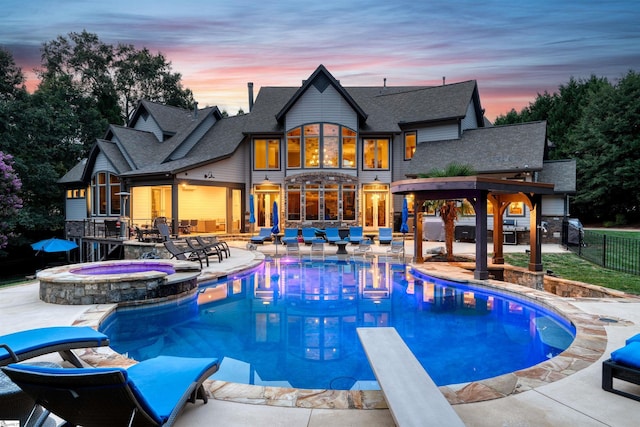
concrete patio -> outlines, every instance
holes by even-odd
[[[596,318],[606,318],[602,323],[607,335],[607,347],[598,361],[562,379],[507,397],[474,403],[457,404],[452,406],[466,426],[637,426],[640,403],[601,390],[601,362],[607,358],[610,352],[623,345],[626,338],[640,332],[640,299],[568,299],[569,304]],[[387,409],[354,410],[350,409],[321,409],[250,404],[211,399],[208,404],[187,405],[185,411],[178,419],[177,426],[213,425],[238,426],[266,425],[273,426],[361,426],[374,427],[395,425]],[[39,300],[37,281],[0,289],[0,334],[45,326],[74,324],[90,307],[47,304]],[[256,253],[244,250],[246,242],[237,242],[230,258],[221,263],[213,262],[206,273],[214,276],[237,270],[266,254],[274,253],[276,248],[271,244],[260,245]],[[456,254],[475,253],[475,244],[455,243]],[[559,245],[543,245],[543,253],[563,251]],[[505,252],[525,252],[526,246],[505,246]],[[443,246],[442,242],[423,242],[426,249]],[[387,246],[373,245],[373,252],[386,253]],[[412,255],[413,242],[408,240],[406,244],[408,257]],[[425,414],[424,425],[429,425],[429,414]],[[640,387],[634,387],[636,393],[640,393]],[[606,319],[621,320],[614,323]],[[327,253],[335,249],[327,247]],[[278,250],[284,252],[282,245]]]

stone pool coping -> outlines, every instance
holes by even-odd
[[[409,264],[415,270],[431,276],[495,290],[531,300],[559,314],[573,323],[576,329],[576,336],[570,347],[558,356],[526,369],[475,382],[438,387],[451,404],[462,404],[497,399],[521,393],[565,378],[591,365],[601,357],[607,346],[607,336],[604,326],[615,324],[625,326],[633,323],[622,319],[608,318],[604,319],[583,312],[570,303],[576,298],[564,298],[518,285],[492,280],[476,281],[468,270],[443,263]],[[241,384],[207,379],[205,385],[212,397],[219,400],[270,406],[328,409],[383,409],[388,407],[380,390],[314,390]],[[80,355],[83,360],[93,366],[130,366],[136,362],[106,347],[87,349]],[[73,325],[86,325],[97,328],[103,320],[117,308],[117,304],[91,306],[75,321]],[[247,269],[254,264],[248,262]],[[257,261],[263,262],[257,255]],[[630,297],[636,303],[637,298]]]

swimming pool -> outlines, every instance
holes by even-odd
[[[137,360],[143,360],[160,354],[219,358],[223,363],[213,379],[240,383],[314,389],[378,389],[377,383],[357,338],[356,328],[362,326],[394,326],[438,386],[475,381],[530,367],[558,354],[571,344],[576,331],[569,322],[530,302],[480,288],[469,287],[407,271],[406,265],[375,261],[305,260],[281,258],[266,262],[248,274],[202,286],[195,297],[160,306],[119,310],[105,321],[100,329],[110,336],[112,348]]]

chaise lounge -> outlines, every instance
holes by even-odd
[[[191,358],[167,356],[160,356],[155,358],[143,361],[126,369],[117,367],[101,368],[56,368],[19,364],[13,364],[2,368],[3,372],[38,404],[72,425],[93,426],[172,426],[188,400],[194,404],[197,399],[201,399],[206,403],[208,399],[202,383],[219,369],[218,359]]]
[[[342,239],[339,233],[339,229],[336,227],[327,227],[325,230],[325,236],[327,240],[330,244],[335,244],[335,242],[343,240]]]
[[[259,234],[256,236],[251,237],[251,243],[258,244],[262,244],[266,241],[272,241],[271,228],[266,227],[262,227],[260,230]]]
[[[630,392],[614,388],[612,380],[616,379],[638,385],[640,385],[640,334],[628,339],[625,346],[612,352],[611,358],[603,362],[602,381],[602,388],[607,391],[629,398],[640,401],[640,395],[631,393]]]
[[[378,240],[380,244],[390,244],[393,239],[393,237],[392,228],[388,227],[380,227],[378,233]]]
[[[54,352],[58,352],[63,359],[78,367],[84,366],[75,354],[70,350],[81,348],[86,348],[110,345],[107,336],[89,327],[63,326],[55,326],[22,331],[6,335],[0,337],[0,366],[3,366]]]

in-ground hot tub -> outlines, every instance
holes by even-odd
[[[178,260],[117,260],[111,261],[75,264],[51,268],[38,272],[37,277],[40,282],[40,299],[48,303],[78,305],[128,302],[139,302],[158,299],[182,294],[197,288],[197,278],[200,273],[200,267],[195,263]]]

